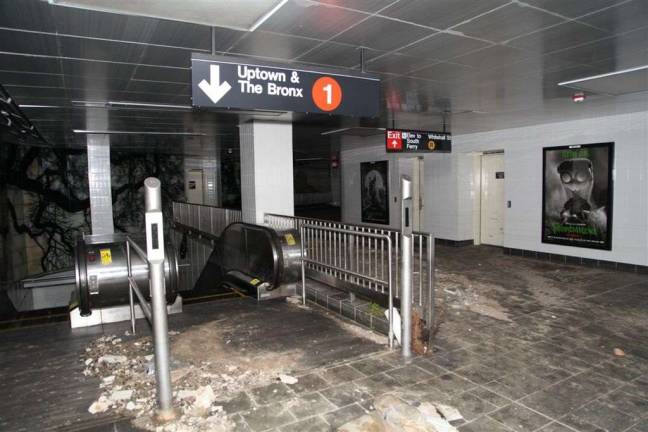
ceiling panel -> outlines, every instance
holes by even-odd
[[[489,45],[487,42],[445,33],[438,33],[433,36],[400,50],[401,53],[414,56],[418,56],[429,59],[444,60],[452,59],[466,54],[470,52],[484,48]]]
[[[468,80],[476,75],[476,69],[474,68],[462,65],[451,63],[442,62],[425,68],[412,73],[413,76],[437,81],[457,81]]]
[[[418,57],[405,55],[396,53],[388,54],[371,61],[366,64],[366,70],[371,71],[405,75],[412,71],[432,64],[436,62],[435,60],[424,57]]]
[[[185,69],[156,67],[152,66],[138,65],[133,76],[134,79],[143,80],[159,81],[179,83],[186,82],[191,82],[191,72],[189,68]]]
[[[58,56],[58,50],[55,38],[37,33],[27,33],[18,31],[0,30],[0,51],[22,53],[43,55],[54,56]]]
[[[301,62],[307,62],[334,66],[339,67],[353,67],[360,64],[360,51],[358,47],[330,42],[326,42],[307,52],[297,59]],[[379,52],[367,50],[369,56],[374,56]]]
[[[494,45],[453,59],[453,62],[483,69],[488,69],[502,66],[524,60],[534,55],[533,53],[502,45]]]
[[[191,92],[191,88],[190,83],[162,83],[147,81],[135,81],[131,80],[127,85],[126,90],[134,92],[154,93],[175,94],[189,95]]]
[[[392,17],[440,29],[445,29],[460,23],[466,20],[494,9],[507,3],[511,0],[437,0],[433,1],[425,0],[412,0],[399,2],[382,11],[381,15]]]
[[[620,95],[624,94],[642,92],[648,91],[648,68],[643,68],[624,73],[591,79],[572,84],[570,84],[570,87],[581,89],[590,92],[598,94]]]
[[[598,13],[581,18],[582,21],[613,33],[618,33],[625,32],[639,28],[648,26],[648,2],[644,0],[635,0],[622,4]]]
[[[62,77],[58,74],[36,73],[12,72],[8,72],[0,70],[0,82],[4,85],[8,84],[32,86],[40,85],[41,86],[51,86],[58,87],[63,85]]]
[[[356,12],[323,4],[299,0],[290,0],[260,27],[260,29],[274,32],[308,37],[326,40],[345,30],[359,21],[367,17],[364,13]]]
[[[29,97],[35,92],[37,92],[39,97],[46,98],[64,98],[67,96],[66,89],[59,87],[37,87],[21,86],[9,85],[5,86],[10,95],[16,99],[20,104],[23,97]]]
[[[60,37],[59,41],[61,49],[61,56],[66,57],[93,60],[99,60],[117,62],[122,62],[139,63],[140,60],[146,48],[145,45],[97,40],[92,40],[67,37]]]
[[[211,48],[211,31],[209,27],[201,25],[136,16],[129,16],[110,13],[62,7],[55,7],[53,11],[56,29],[60,33],[64,34],[148,43],[184,47],[207,50]],[[224,28],[216,28],[216,42],[231,40],[243,32]]]
[[[126,0],[53,0],[57,5],[77,7],[87,9],[102,10],[108,12],[138,16],[158,18],[205,25],[231,28],[248,29],[261,17],[278,4],[280,0],[245,0],[243,7],[240,0],[193,0],[180,2],[176,0],[142,0],[138,1]]]
[[[191,67],[191,51],[184,49],[171,48],[154,46],[148,46],[144,51],[139,63],[143,64],[167,66],[183,67],[187,68]]]
[[[347,8],[354,9],[367,12],[375,12],[384,8],[396,2],[398,0],[315,0],[321,3]]]
[[[563,15],[568,17],[573,18],[599,10],[619,3],[626,0],[523,0],[527,3],[540,8]]]
[[[563,20],[551,14],[515,3],[510,4],[487,14],[483,15],[453,29],[462,32],[468,35],[496,42],[503,42],[516,37],[559,23]]]
[[[509,42],[509,45],[531,51],[536,51],[542,53],[547,53],[592,42],[610,36],[609,33],[572,21],[563,23],[546,30],[522,37]]]
[[[88,83],[101,82],[96,79],[108,78],[117,79],[126,81],[131,78],[135,70],[135,65],[131,64],[127,64],[103,62],[93,61],[65,59],[61,61],[63,73],[67,76],[69,75],[77,77],[72,79],[79,79],[78,77],[84,77]]]
[[[232,53],[243,54],[261,57],[283,59],[292,59],[315,47],[319,42],[315,40],[288,36],[264,32],[256,31],[247,34],[236,43],[234,45],[230,51]]]
[[[45,2],[36,0],[25,0],[21,1],[9,0],[2,0],[0,3],[0,26],[50,32],[55,32],[56,28],[54,23],[52,7]]]
[[[627,33],[627,34],[611,37],[573,48],[553,53],[554,56],[580,63],[586,63],[590,64],[599,62],[606,59],[625,58],[632,56],[635,52],[643,50],[648,47],[648,28],[646,28]]]
[[[421,27],[380,17],[371,17],[333,39],[336,41],[381,50],[389,51],[414,42],[424,37],[431,35],[435,31]]]
[[[55,58],[37,57],[22,55],[0,54],[0,64],[3,70],[33,72],[60,73],[59,60]]]

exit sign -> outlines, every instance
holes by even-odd
[[[443,152],[447,153],[451,152],[451,134],[443,132],[413,130],[387,129],[385,139],[386,147],[386,151],[391,153],[426,152]]]

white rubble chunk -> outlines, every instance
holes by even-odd
[[[114,402],[119,401],[131,400],[133,394],[133,390],[128,389],[126,390],[121,390],[113,391],[110,396],[110,400]]]
[[[283,374],[280,374],[279,377],[280,381],[285,384],[292,385],[297,383],[298,381],[298,379],[292,376]]]
[[[109,364],[126,363],[128,362],[128,358],[126,356],[122,355],[104,355],[99,358],[98,361],[99,364],[104,363]]]
[[[103,384],[108,385],[113,384],[115,380],[115,376],[113,375],[105,377],[102,380]]]
[[[196,397],[196,391],[194,390],[180,390],[177,395],[178,400],[182,400]]]
[[[443,417],[449,422],[463,419],[463,417],[459,411],[455,408],[451,406],[443,404],[435,404],[436,408]]]
[[[137,406],[136,405],[134,402],[130,401],[129,401],[126,406],[126,409],[130,411],[131,411],[135,410]]]
[[[92,403],[88,409],[88,412],[92,414],[102,413],[108,410],[110,406],[110,403],[102,396],[96,401]]]
[[[216,400],[216,396],[211,386],[207,385],[198,388],[195,393],[195,398],[194,407],[204,410],[209,410],[212,404]]]

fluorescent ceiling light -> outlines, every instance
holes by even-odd
[[[575,84],[581,83],[587,81],[609,77],[648,69],[648,65],[640,66],[622,70],[581,78],[568,81],[559,82],[558,85],[560,86],[571,87]]]
[[[126,131],[104,130],[87,130],[75,129],[72,131],[76,134],[97,134],[120,135],[159,135],[182,136],[206,136],[206,133],[182,132],[173,132],[151,131]]]
[[[70,103],[74,106],[78,106],[88,108],[134,108],[144,110],[192,110],[192,106],[188,105],[160,104],[123,101],[92,101],[74,100]]]
[[[265,14],[258,19],[250,28],[249,31],[252,32],[256,30],[259,27],[266,21],[282,7],[289,1],[287,0],[281,0],[278,4]]]

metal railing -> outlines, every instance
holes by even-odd
[[[203,234],[207,234],[216,238],[220,236],[222,232],[229,224],[242,221],[242,214],[240,210],[229,209],[196,204],[173,202],[173,220],[175,224],[187,229],[194,230]]]
[[[148,267],[149,263],[146,253],[128,236],[126,239],[126,252],[127,270],[129,286],[129,295],[130,317],[132,334],[136,335],[136,317],[133,293],[135,293],[142,311],[147,320],[152,324],[153,323],[153,319],[150,305],[142,293],[135,279],[132,277],[131,247]]]
[[[300,229],[304,225],[349,231],[358,235],[348,237],[330,232],[320,233],[313,239],[308,239],[318,256],[326,256],[334,262],[342,262],[358,273],[371,278],[383,279],[390,265],[394,268],[391,279],[395,298],[401,300],[400,283],[403,271],[399,266],[401,251],[401,233],[397,230],[364,225],[342,223],[318,219],[272,214],[265,214],[264,221],[267,225],[279,229]],[[423,317],[430,329],[434,324],[434,304],[435,300],[434,277],[434,237],[431,233],[414,232],[412,236],[412,303],[422,309]],[[308,262],[307,268],[368,289],[384,293],[384,288],[370,279],[357,277],[330,267]],[[386,245],[373,239],[360,237],[365,234],[386,236],[390,238],[390,254],[387,253]]]
[[[366,282],[382,293],[388,295],[388,317],[389,321],[388,336],[389,347],[393,349],[393,301],[392,268],[392,241],[389,235],[383,234],[365,233],[354,230],[326,227],[304,223],[300,226],[301,248],[301,257],[302,297],[304,305],[306,301],[306,265],[317,271],[327,271],[343,277],[347,280],[351,278],[357,284],[361,286],[361,282]],[[382,252],[386,251],[387,267],[386,272],[376,273],[366,272],[364,265],[359,265],[360,261],[354,258],[353,249],[357,250],[357,245],[367,243],[373,243],[374,247],[379,247]]]

